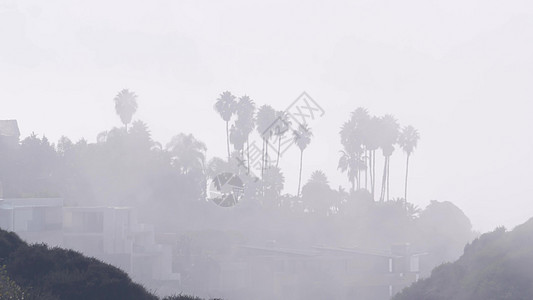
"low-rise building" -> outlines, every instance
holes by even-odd
[[[125,271],[135,280],[152,289],[171,286],[177,289],[180,284],[180,274],[172,273],[172,246],[156,243],[154,227],[148,224],[142,224],[138,222],[134,210],[127,207],[65,207],[61,198],[32,198],[30,199],[6,199],[0,200],[0,228],[17,233],[21,238],[29,243],[45,243],[51,246],[58,246],[75,250],[87,255],[92,256],[118,267]]]

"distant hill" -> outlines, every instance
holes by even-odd
[[[75,251],[58,248],[50,248],[43,244],[35,245],[29,245],[23,241],[14,233],[5,231],[0,229],[0,299],[27,300],[69,300],[73,299],[82,300],[116,300],[120,299],[137,300],[155,300],[159,298],[144,289],[141,285],[134,283],[125,272],[111,265],[102,262],[94,258],[86,257]],[[199,298],[179,295],[165,298],[162,300],[202,300]]]
[[[533,218],[509,232],[503,228],[499,228],[489,233],[483,235],[466,246],[463,255],[455,262],[442,265],[433,270],[430,277],[413,284],[394,297],[394,300],[479,300],[529,300],[533,299]]]

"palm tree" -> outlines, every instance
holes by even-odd
[[[342,172],[346,172],[351,185],[351,190],[352,192],[356,190],[356,181],[359,177],[359,170],[364,169],[365,167],[365,161],[361,158],[359,153],[350,152],[345,149],[341,151],[341,156],[338,165],[338,169]],[[360,189],[359,183],[357,183],[357,189]]]
[[[236,105],[235,96],[231,94],[232,93],[228,91],[224,91],[219,97],[216,102],[214,106],[215,109],[226,123],[227,150],[228,162],[230,159],[229,135],[229,122],[232,116],[236,109]]]
[[[351,184],[352,184],[352,193],[355,189],[356,184],[358,189],[361,189],[361,171],[365,170],[365,187],[366,189],[368,180],[366,147],[367,141],[367,130],[370,117],[366,109],[359,107],[351,115],[350,119],[342,125],[340,133],[341,141],[343,148],[338,168],[344,172],[346,171]]]
[[[380,124],[378,133],[379,139],[379,144],[385,159],[381,192],[380,201],[384,201],[385,192],[386,192],[388,201],[390,199],[389,195],[390,189],[390,157],[395,149],[394,145],[397,141],[400,127],[396,119],[391,115],[384,115],[380,120],[379,124]]]
[[[404,127],[398,139],[398,142],[403,151],[405,152],[407,157],[406,160],[405,186],[404,189],[404,200],[407,201],[407,190],[408,180],[409,160],[410,156],[414,150],[417,146],[418,141],[420,138],[418,131],[414,127],[409,125],[409,126]]]
[[[191,134],[180,133],[172,138],[166,147],[167,151],[171,154],[172,165],[178,169],[182,174],[186,174],[194,170],[203,172],[205,165],[205,153],[207,149],[204,143],[198,140]]]
[[[368,178],[367,158],[368,158],[367,152],[368,134],[368,129],[370,118],[367,108],[359,107],[351,114],[351,118],[355,124],[354,133],[353,133],[356,146],[356,156],[362,163],[359,164],[359,168],[357,169],[358,179],[358,189],[361,185],[361,170],[365,170],[365,188],[367,188]]]
[[[300,194],[301,180],[302,173],[303,153],[303,152],[310,143],[311,139],[313,135],[310,128],[309,128],[307,124],[304,123],[299,125],[298,129],[293,131],[293,139],[299,148],[301,153],[300,158],[300,166],[299,173],[298,188],[297,195],[299,198]]]
[[[239,152],[240,156],[244,155],[243,154],[244,145],[246,141],[246,138],[244,133],[241,128],[236,126],[237,125],[232,125],[230,131],[230,143],[233,144],[235,150]]]
[[[275,134],[278,138],[278,147],[277,152],[276,167],[278,167],[280,156],[281,144],[281,140],[282,138],[290,128],[291,122],[288,114],[283,111],[279,111],[275,114],[277,115],[277,119],[276,126],[274,130],[274,136]]]
[[[242,133],[245,138],[247,147],[247,164],[248,174],[250,171],[249,143],[249,136],[255,127],[255,120],[254,116],[256,108],[254,101],[249,97],[245,95],[239,98],[237,105],[237,119],[235,125]]]
[[[366,128],[366,148],[368,151],[370,176],[371,194],[373,199],[375,200],[376,172],[376,151],[379,147],[380,143],[379,136],[380,125],[381,123],[380,118],[374,116],[374,117],[370,118]]]
[[[273,128],[270,126],[276,121],[276,112],[271,106],[267,105],[262,105],[259,109],[257,115],[257,126],[256,128],[263,140],[262,159],[262,169],[261,174],[263,178],[264,169],[266,168],[266,164],[268,157],[268,149],[267,144],[273,133]]]
[[[133,114],[136,112],[138,106],[137,103],[137,96],[134,92],[130,92],[128,89],[124,89],[116,95],[114,99],[116,112],[119,116],[122,122],[125,126],[127,132],[127,125],[131,122]]]

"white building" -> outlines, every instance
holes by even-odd
[[[154,227],[150,225],[138,223],[133,209],[126,207],[64,207],[62,199],[56,198],[32,198],[30,199],[8,199],[0,200],[0,228],[17,233],[21,238],[29,243],[45,243],[51,246],[58,246],[75,250],[116,266],[128,273],[134,280],[142,283],[148,287],[159,290],[170,289],[178,289],[180,284],[180,274],[172,273],[172,251],[171,246],[156,243]]]

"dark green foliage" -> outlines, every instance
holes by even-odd
[[[45,244],[35,245],[28,245],[19,239],[15,234],[0,230],[0,259],[6,266],[6,270],[11,280],[26,291],[27,295],[26,299],[139,299],[157,299],[154,295],[150,294],[141,286],[131,281],[127,274],[115,267],[101,262],[94,258],[88,258],[75,251],[58,248],[48,248]]]
[[[0,299],[5,299],[20,300],[24,299],[25,294],[21,287],[17,285],[14,281],[9,278],[5,269],[5,266],[0,266]]]
[[[399,300],[415,299],[420,300],[438,300],[442,299],[469,300],[500,300],[504,299],[515,300],[533,299],[533,238],[533,218],[510,232],[506,232],[504,228],[499,228],[492,232],[483,235],[465,247],[463,256],[455,262],[442,265],[434,269],[430,277],[414,284],[397,295],[394,299]]]

